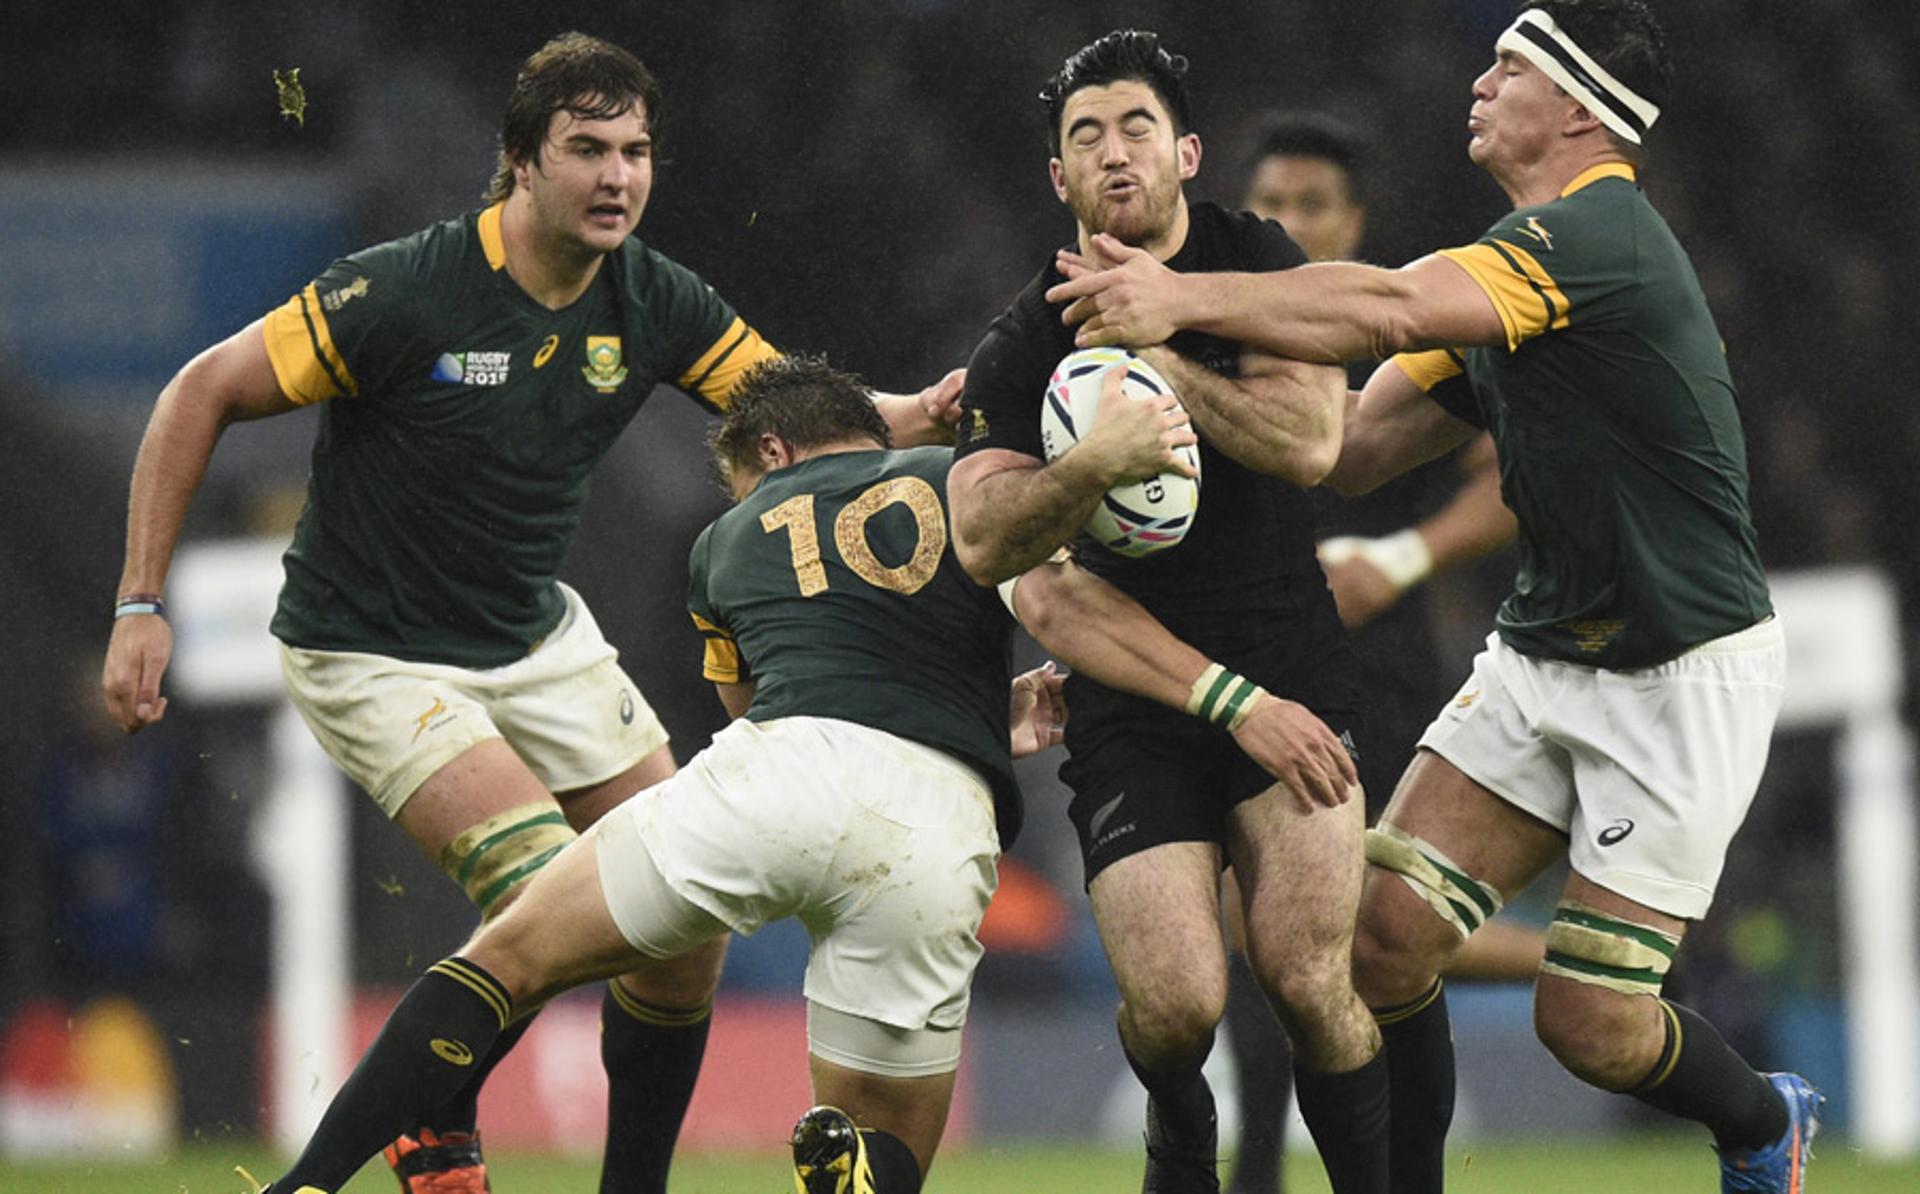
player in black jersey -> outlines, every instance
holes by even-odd
[[[744,370],[776,352],[701,279],[635,235],[652,188],[661,93],[646,67],[623,49],[575,32],[555,38],[525,61],[509,98],[487,207],[339,260],[292,300],[190,361],[157,400],[134,468],[120,597],[102,680],[108,711],[130,733],[161,720],[172,639],[160,596],[185,512],[218,440],[229,425],[314,405],[320,410],[308,491],[273,625],[291,698],[328,753],[489,917],[504,908],[545,861],[616,802],[675,770],[666,733],[576,594],[557,582],[593,469],[659,382],[720,411]],[[660,1194],[704,1049],[725,941],[610,983],[601,1005],[610,1120],[602,1188]],[[471,1066],[469,1087],[396,1139],[388,1155],[408,1191],[482,1191],[488,1182],[475,1131],[477,1090],[517,1034]],[[959,381],[953,377],[921,394],[881,399],[896,428],[930,441]]]
[[[809,1194],[910,1194],[919,1189],[943,1131],[997,855],[1020,825],[1010,758],[1058,742],[1058,683],[1049,666],[1018,678],[1007,696],[1012,607],[1059,657],[1177,710],[1211,661],[1168,635],[1135,603],[1069,564],[1046,565],[996,593],[971,581],[953,556],[942,494],[953,454],[942,447],[887,451],[888,432],[857,381],[816,361],[779,359],[749,374],[713,445],[737,504],[703,533],[692,552],[689,606],[707,641],[705,671],[736,720],[674,777],[619,805],[544,868],[514,905],[414,984],[276,1189],[287,1194],[332,1194],[401,1122],[442,1100],[504,1029],[561,990],[788,916],[801,917],[815,940],[806,978],[810,1067],[818,1107],[803,1116],[793,1138],[796,1186]],[[1263,765],[1279,765],[1285,752],[1250,724],[1234,740]]]
[[[1787,682],[1784,631],[1774,616],[1749,512],[1745,444],[1726,352],[1687,253],[1639,186],[1644,144],[1675,77],[1663,30],[1645,0],[1540,0],[1521,8],[1471,89],[1468,152],[1514,204],[1475,244],[1443,249],[1397,270],[1331,262],[1292,274],[1175,275],[1147,254],[1104,243],[1096,260],[1059,262],[1074,280],[1052,292],[1087,343],[1156,343],[1181,328],[1237,335],[1298,359],[1337,360],[1400,352],[1370,380],[1349,420],[1333,484],[1360,491],[1487,428],[1497,441],[1504,498],[1519,522],[1519,573],[1471,675],[1430,726],[1368,845],[1370,873],[1355,950],[1355,977],[1391,1037],[1395,1190],[1439,1190],[1452,1097],[1452,1053],[1439,973],[1464,939],[1556,859],[1570,866],[1534,993],[1534,1028],[1559,1061],[1582,1080],[1708,1127],[1720,1152],[1722,1191],[1799,1194],[1823,1097],[1797,1073],[1758,1074],[1697,1014],[1660,993],[1687,926],[1708,912],[1729,845],[1754,799]]]
[[[1094,914],[1122,996],[1118,1027],[1129,1060],[1148,1091],[1147,1191],[1217,1190],[1214,1102],[1202,1072],[1228,987],[1217,891],[1224,860],[1240,871],[1253,965],[1295,1043],[1301,1105],[1338,1191],[1385,1191],[1385,1069],[1374,1024],[1351,987],[1348,956],[1361,867],[1362,804],[1349,751],[1359,719],[1351,656],[1315,556],[1307,490],[1326,474],[1339,441],[1345,386],[1339,370],[1278,361],[1216,336],[1184,337],[1142,353],[1178,391],[1187,415],[1165,403],[1103,402],[1090,433],[1056,462],[1043,465],[1038,413],[1048,377],[1073,340],[1043,292],[1061,278],[1049,265],[994,323],[970,363],[951,491],[958,555],[978,580],[998,581],[1035,565],[1072,539],[1074,560],[1137,599],[1171,630],[1240,674],[1219,679],[1254,692],[1249,714],[1284,724],[1295,749],[1275,777],[1244,763],[1219,732],[1078,676],[1069,680],[1068,780]],[[1055,192],[1074,214],[1081,246],[1103,231],[1187,269],[1286,269],[1304,258],[1280,229],[1255,217],[1185,200],[1182,184],[1198,170],[1201,142],[1188,128],[1184,60],[1167,53],[1152,33],[1118,30],[1074,53],[1045,89]],[[1171,448],[1198,435],[1205,485],[1193,526],[1181,544],[1144,559],[1124,559],[1075,534],[1108,486],[1174,468]]]
[[[1425,579],[1504,546],[1513,537],[1514,519],[1501,501],[1494,444],[1484,433],[1460,448],[1364,495],[1344,498],[1325,486],[1313,491],[1320,561],[1354,645],[1367,709],[1359,766],[1370,818],[1377,816],[1413,755],[1415,742],[1453,686],[1443,668]],[[1304,113],[1272,119],[1264,126],[1247,170],[1245,208],[1282,225],[1311,261],[1355,260],[1366,228],[1364,146],[1358,132],[1329,116]],[[1235,1149],[1228,1194],[1263,1194],[1279,1189],[1289,1077],[1285,1044],[1241,954],[1231,964],[1226,1017],[1239,1097],[1240,1148]],[[1544,948],[1540,931],[1495,919],[1473,936],[1448,968],[1449,978],[1531,982]],[[1237,899],[1229,883],[1225,905],[1236,946],[1241,940],[1233,917]],[[1370,363],[1349,370],[1353,385],[1363,384]]]

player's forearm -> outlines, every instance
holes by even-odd
[[[190,365],[165,388],[155,405],[137,455],[129,492],[125,555],[118,593],[161,593],[186,513],[226,423],[214,407],[193,389],[193,369]]]
[[[1161,345],[1143,350],[1139,354],[1167,378],[1198,429],[1215,448],[1249,468],[1308,488],[1320,483],[1338,459],[1345,395],[1344,377],[1335,369],[1301,365],[1255,377],[1227,378]]]
[[[1201,273],[1181,275],[1182,300],[1177,323],[1296,360],[1334,365],[1353,360],[1380,359],[1411,347],[1410,331],[1396,315],[1410,293],[1397,271],[1343,262],[1315,264],[1267,273]]]
[[[1103,496],[1109,484],[1070,451],[1048,466],[1028,469],[1006,469],[978,480],[966,501],[955,500],[952,519],[956,554],[965,570],[980,584],[996,584],[1040,565],[1081,530]]]
[[[888,425],[894,447],[903,448],[933,444],[952,443],[951,429],[929,417],[916,395],[876,392],[872,396],[875,408]]]
[[[1052,657],[1110,687],[1184,710],[1194,682],[1210,663],[1206,656],[1176,637],[1136,601],[1104,581],[1069,563],[1046,563],[1024,573],[1014,591],[1016,613],[1025,628]]]

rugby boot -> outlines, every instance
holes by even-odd
[[[1734,1150],[1721,1153],[1722,1194],[1803,1194],[1806,1168],[1811,1156],[1811,1143],[1820,1126],[1820,1110],[1826,1098],[1800,1075],[1789,1073],[1773,1073],[1766,1076],[1785,1103],[1788,1114],[1788,1127],[1780,1138],[1768,1146],[1753,1150]]]
[[[491,1190],[477,1132],[436,1132],[422,1127],[417,1135],[403,1134],[383,1150],[383,1156],[399,1181],[403,1194],[486,1194]]]
[[[848,1115],[834,1107],[822,1105],[808,1110],[796,1124],[790,1140],[792,1153],[796,1194],[876,1194],[864,1139]]]
[[[1210,1115],[1203,1138],[1178,1141],[1162,1122],[1155,1101],[1149,1097],[1147,1110],[1146,1161],[1141,1194],[1217,1194],[1220,1189],[1217,1162],[1217,1121]]]

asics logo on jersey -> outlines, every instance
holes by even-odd
[[[1614,845],[1628,836],[1635,829],[1635,822],[1627,818],[1620,818],[1603,830],[1597,837],[1598,844],[1604,847]]]
[[[1469,707],[1478,700],[1481,694],[1479,689],[1463,693],[1454,699],[1454,707],[1463,709]]]
[[[432,726],[433,719],[443,713],[447,712],[447,707],[442,699],[436,697],[432,706],[416,718],[416,728],[412,741],[417,742],[418,738]]]
[[[556,334],[550,334],[543,341],[533,358],[533,367],[538,369],[544,366],[554,353],[558,346],[560,337]]]
[[[432,1038],[428,1045],[437,1057],[454,1065],[463,1067],[471,1065],[474,1060],[474,1055],[470,1047],[460,1041],[443,1038]]]

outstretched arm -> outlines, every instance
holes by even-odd
[[[1249,468],[1285,479],[1306,489],[1321,483],[1339,454],[1347,390],[1343,372],[1335,367],[1290,360],[1264,353],[1242,353],[1239,377],[1222,376],[1162,344],[1140,350],[1139,354],[1168,380],[1200,430],[1214,447]]]
[[[1343,804],[1357,788],[1357,773],[1343,744],[1313,713],[1297,703],[1277,698],[1222,668],[1169,631],[1133,599],[1068,561],[1049,562],[1022,575],[1012,587],[1011,602],[1017,617],[1041,645],[1070,666],[1110,686],[1192,713],[1227,728],[1241,748],[1292,792],[1303,808]]]
[[[1329,363],[1385,357],[1410,349],[1440,346],[1505,346],[1508,334],[1493,303],[1462,267],[1442,256],[1427,256],[1394,270],[1353,263],[1323,263],[1264,273],[1174,273],[1144,251],[1123,246],[1102,234],[1095,238],[1096,253],[1119,264],[1103,269],[1100,261],[1062,250],[1057,263],[1068,280],[1047,291],[1049,303],[1070,303],[1062,319],[1080,327],[1075,341],[1083,346],[1114,344],[1144,346],[1161,343],[1181,328],[1206,331],[1293,359]]]
[[[260,320],[192,359],[164,388],[155,405],[137,455],[130,490],[125,554],[118,592],[122,599],[136,595],[161,595],[184,518],[219,438],[229,424],[285,412],[295,406],[281,391],[267,354]],[[103,693],[108,712],[125,731],[134,732],[163,718],[167,703],[159,689],[171,655],[172,635],[164,618],[151,613],[116,617],[102,674]]]

